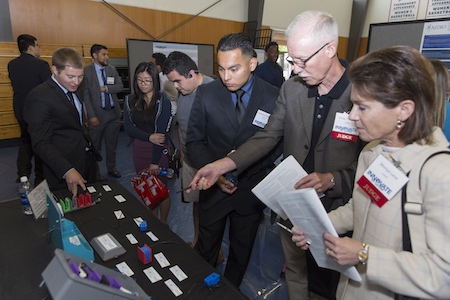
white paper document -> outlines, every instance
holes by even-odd
[[[361,277],[354,266],[341,266],[326,254],[326,247],[323,238],[323,234],[327,232],[337,237],[338,235],[333,226],[316,192],[313,188],[302,189],[280,193],[277,197],[282,208],[286,213],[292,224],[304,232],[307,239],[310,243],[310,251],[319,267],[335,270],[356,281],[361,281]]]
[[[306,172],[303,168],[291,154],[285,159],[273,170],[257,185],[252,190],[253,194],[259,198],[263,203],[285,220],[287,219],[287,216],[278,202],[279,194],[285,191],[295,191],[294,184],[308,174]]]
[[[310,250],[317,263],[321,267],[331,269],[340,272],[355,281],[361,281],[361,277],[354,266],[342,266],[338,264],[326,254],[326,249],[323,239],[323,233],[328,232],[336,236],[338,236],[330,220],[316,191],[312,188],[295,190],[294,184],[303,177],[307,175],[306,171],[302,167],[292,155],[285,159],[260,182],[260,183],[251,190],[263,203],[285,220],[289,218],[292,224],[304,232],[309,242],[311,241]]]

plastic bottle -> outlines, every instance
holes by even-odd
[[[31,186],[27,176],[23,176],[21,177],[20,178],[19,193],[21,200],[23,213],[26,215],[32,215],[33,213],[28,199],[28,195],[31,190]]]
[[[160,168],[160,170],[159,175],[162,176],[166,176],[168,178],[172,178],[174,175],[174,170],[170,168]]]

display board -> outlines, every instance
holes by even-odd
[[[214,45],[210,44],[195,44],[181,43],[163,42],[147,40],[131,39],[127,39],[128,67],[129,65],[130,82],[133,81],[134,72],[137,66],[144,61],[150,61],[153,53],[160,52],[166,55],[173,51],[180,51],[185,53],[191,57],[197,64],[199,71],[209,76],[214,75]]]
[[[371,24],[370,26],[367,49],[368,52],[396,45],[407,45],[419,49],[421,48],[422,39],[425,26],[428,22],[442,23],[442,25],[447,27],[450,20],[450,18],[446,18],[444,19],[434,19],[422,20],[399,22],[385,23]],[[446,29],[450,30],[450,28]]]

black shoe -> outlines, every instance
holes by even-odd
[[[115,169],[111,171],[108,171],[108,174],[116,178],[120,178],[121,176],[121,174]]]
[[[103,181],[107,181],[107,178],[106,178],[99,174],[97,174],[96,177],[96,181],[99,182]]]

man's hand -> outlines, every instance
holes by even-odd
[[[226,157],[209,164],[198,170],[195,176],[190,184],[192,190],[204,190],[208,189],[217,182],[218,178],[229,171],[236,169],[236,164],[230,158]],[[190,190],[186,191],[189,193]]]
[[[149,138],[149,141],[159,146],[163,146],[165,141],[165,134],[157,133],[153,133],[155,134],[151,134]]]
[[[87,182],[75,168],[73,168],[67,173],[65,178],[68,188],[69,192],[70,190],[74,196],[76,196],[78,191],[78,184],[82,189],[84,192],[86,189],[85,183]]]
[[[333,184],[331,180],[333,177],[332,173],[320,173],[314,172],[310,174],[309,174],[301,179],[294,185],[295,189],[310,188],[314,188],[318,193],[322,193],[329,189],[333,187]]]
[[[219,176],[218,180],[216,183],[223,192],[231,195],[232,194],[237,190],[237,187],[233,185],[233,183],[229,181],[223,176],[221,176],[223,175]]]
[[[91,119],[90,117],[90,122],[92,126],[97,127],[99,125],[99,121],[97,117],[92,117]]]

